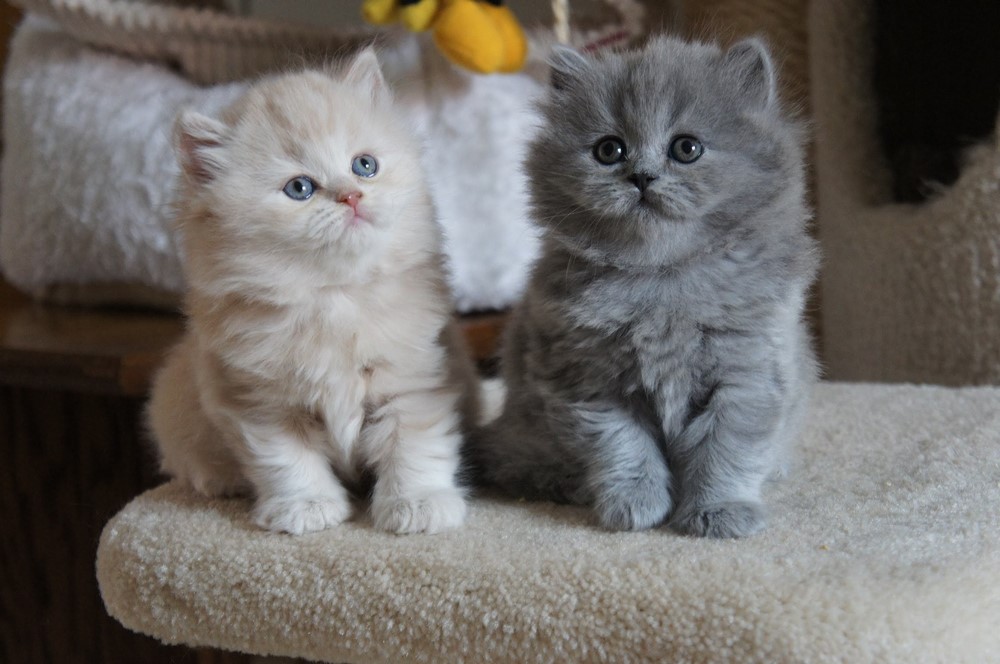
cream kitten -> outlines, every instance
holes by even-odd
[[[315,71],[276,77],[257,84],[218,121],[189,112],[178,120],[177,143],[183,173],[177,219],[186,259],[188,331],[156,379],[147,415],[162,456],[162,469],[209,496],[252,490],[256,523],[264,528],[298,534],[334,526],[351,516],[352,504],[346,486],[357,488],[374,475],[371,506],[375,527],[396,533],[435,532],[460,525],[467,507],[455,480],[462,416],[475,410],[475,376],[452,319],[452,304],[444,273],[440,237],[411,130],[398,119],[374,52],[366,49],[339,78]]]

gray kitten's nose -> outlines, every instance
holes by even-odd
[[[637,188],[641,192],[645,191],[649,183],[656,179],[658,177],[644,173],[635,173],[627,177]]]

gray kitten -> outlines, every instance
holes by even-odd
[[[471,438],[466,456],[475,479],[521,496],[592,505],[605,528],[629,530],[653,527],[666,521],[680,532],[711,537],[740,537],[763,528],[762,482],[781,468],[783,448],[799,427],[816,368],[802,316],[805,295],[818,267],[817,249],[807,230],[801,129],[781,110],[771,58],[758,40],[741,41],[725,52],[714,46],[658,37],[641,51],[589,59],[565,48],[554,55],[552,92],[542,106],[544,125],[526,158],[535,217],[543,236],[543,248],[522,301],[512,316],[501,355],[508,396],[500,417]]]

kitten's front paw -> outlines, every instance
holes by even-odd
[[[670,524],[675,530],[689,535],[714,538],[737,538],[752,535],[762,530],[765,524],[765,513],[762,505],[757,502],[744,502],[738,501],[713,504],[680,509],[671,520]]]
[[[466,503],[461,493],[453,488],[431,492],[413,497],[392,496],[383,498],[375,497],[372,506],[372,513],[375,526],[379,529],[400,534],[424,532],[430,534],[457,527],[463,523],[466,512]]]
[[[284,532],[296,535],[323,530],[341,523],[351,516],[351,506],[348,500],[323,496],[292,499],[273,499],[260,502],[255,506],[254,521],[262,528],[277,532]]]
[[[670,512],[673,504],[666,486],[635,486],[626,491],[605,492],[594,504],[601,525],[612,530],[644,530],[661,524]]]

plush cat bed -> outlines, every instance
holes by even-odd
[[[986,662],[1000,651],[1000,388],[948,388],[824,383],[818,388],[792,476],[766,490],[773,517],[765,533],[739,542],[689,539],[661,529],[637,534],[600,531],[583,508],[476,498],[464,529],[433,536],[394,536],[374,531],[366,518],[317,534],[294,537],[263,532],[250,523],[245,500],[205,500],[172,483],[137,497],[106,526],[98,549],[97,572],[106,608],[127,627],[168,642],[336,662],[462,662],[643,661],[696,662]]]
[[[827,377],[840,380],[872,380],[953,384],[1000,384],[1000,142],[994,137],[968,153],[959,179],[921,204],[893,203],[892,175],[879,141],[878,104],[873,84],[874,0],[851,0],[847,2],[812,2],[809,19],[812,101],[815,118],[818,226],[825,260],[821,280],[824,362]],[[995,26],[988,23],[981,28],[995,34]],[[937,56],[948,59],[949,49],[943,48]],[[909,11],[904,3],[894,3],[899,11]]]
[[[53,19],[68,33],[81,42],[107,51],[169,66],[193,81],[203,85],[237,81],[258,75],[263,71],[299,65],[306,54],[323,53],[331,54],[371,40],[373,32],[362,28],[332,31],[321,27],[261,20],[219,11],[221,3],[192,0],[10,0],[27,12]]]

